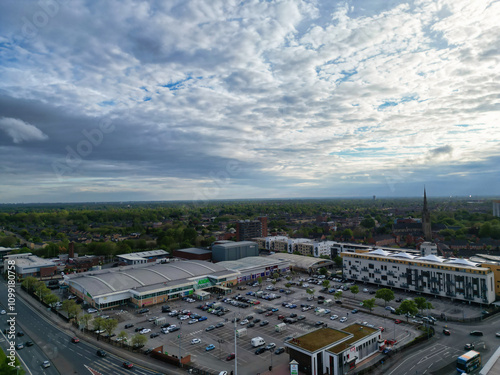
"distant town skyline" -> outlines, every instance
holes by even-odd
[[[22,0],[2,3],[0,15],[0,203],[92,202],[251,199],[422,197],[425,184],[428,198],[450,196],[499,196],[500,176],[500,74],[499,31],[500,3],[493,1],[472,2],[464,0],[365,1],[188,1],[62,1],[34,2]]]

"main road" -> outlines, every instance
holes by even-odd
[[[22,337],[16,337],[17,343],[23,343],[30,340],[35,344],[30,347],[26,347],[17,351],[18,355],[26,365],[29,374],[35,375],[42,374],[80,374],[84,375],[95,374],[117,374],[121,375],[130,374],[152,375],[158,373],[135,364],[132,369],[126,369],[122,366],[125,359],[109,354],[104,359],[96,355],[97,347],[86,342],[72,343],[71,336],[53,326],[44,316],[33,310],[22,299],[18,297],[15,304],[16,320],[16,332],[22,331],[26,334]],[[0,301],[2,305],[2,309],[6,309],[7,292],[6,283],[2,280],[0,284]],[[6,314],[0,317],[2,327],[7,327],[7,319],[11,317]],[[41,365],[44,360],[49,360],[51,364],[50,368],[44,369]],[[1,341],[6,339],[2,332],[0,336]]]

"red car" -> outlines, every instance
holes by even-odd
[[[72,343],[79,343],[80,341],[77,337],[73,337],[71,340]]]
[[[384,332],[385,328],[383,327],[379,327],[379,329],[382,331],[380,332]]]
[[[133,364],[129,362],[124,362],[123,365],[123,367],[128,368],[126,369],[130,369],[133,368]]]
[[[226,361],[229,361],[235,359],[235,353],[232,353],[226,357]]]
[[[403,322],[402,321],[398,319],[396,319],[395,322],[395,324],[399,324]]]
[[[443,334],[445,335],[449,335],[447,336],[451,335],[451,332],[447,329],[443,329]]]

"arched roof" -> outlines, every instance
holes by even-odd
[[[478,266],[479,263],[474,263],[466,259],[452,258],[451,258],[447,261],[445,262],[448,264],[456,264],[461,265],[474,267]]]
[[[417,260],[427,261],[434,262],[442,263],[444,262],[444,258],[439,257],[431,254],[423,257],[419,257],[415,259]]]
[[[368,254],[373,255],[387,256],[391,254],[390,253],[381,249],[378,249],[368,252]]]

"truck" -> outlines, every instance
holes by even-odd
[[[275,331],[278,332],[282,332],[286,330],[287,326],[285,323],[280,323],[275,325]]]
[[[318,316],[322,316],[325,315],[326,312],[325,309],[318,309],[315,314]]]
[[[325,305],[323,306],[329,306],[333,304],[333,300],[331,299],[325,299],[323,304]]]
[[[262,297],[263,293],[263,291],[259,291],[257,292],[256,292],[255,296],[258,297]]]
[[[166,323],[166,318],[164,317],[160,317],[155,319],[154,323],[156,326],[160,326]]]
[[[258,347],[266,344],[265,340],[261,337],[255,337],[251,339],[251,344],[253,348]]]
[[[239,337],[237,338],[242,337],[247,335],[247,330],[246,328],[242,328],[237,330],[236,331],[236,336]]]

